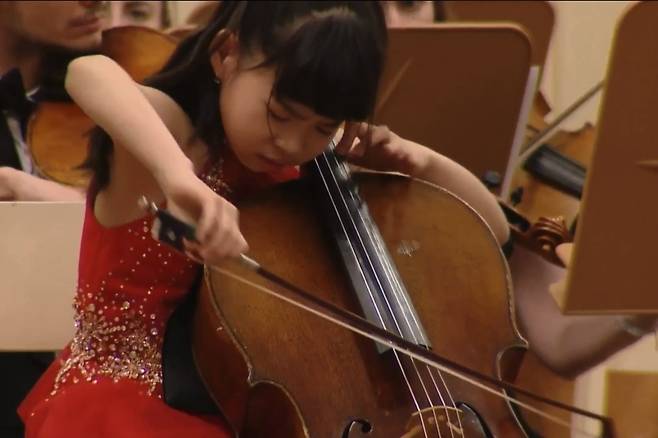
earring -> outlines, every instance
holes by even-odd
[[[213,80],[214,83],[218,85],[222,84],[221,83],[220,79],[216,77],[214,77]]]

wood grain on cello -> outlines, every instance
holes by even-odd
[[[320,218],[333,215],[313,207],[312,199],[320,198],[301,181],[288,184],[256,198],[240,203],[243,232],[252,244],[249,254],[299,287],[314,291],[315,298],[367,317],[375,307],[375,324],[481,373],[513,381],[525,343],[516,330],[511,292],[505,262],[493,236],[475,212],[450,194],[434,186],[401,176],[366,172],[358,175],[359,193],[368,202],[369,212],[339,206],[349,197],[351,183],[327,188],[340,226],[323,224]],[[437,423],[444,436],[509,437],[525,436],[506,402],[492,394],[376,345],[311,314],[248,288],[238,277],[257,285],[268,285],[255,273],[228,263],[222,273],[209,274],[201,293],[195,321],[193,346],[197,365],[216,402],[235,431],[250,437],[361,436],[402,436]],[[371,233],[382,234],[381,246],[368,244]],[[218,368],[215,361],[218,356],[231,363]],[[359,197],[354,206],[363,206]],[[376,232],[370,218],[379,226]],[[355,263],[344,263],[352,257]]]

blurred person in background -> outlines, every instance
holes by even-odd
[[[126,1],[120,0],[104,2],[103,11],[103,16],[104,27],[108,28],[133,25],[147,27],[160,30],[168,28],[171,23],[167,0],[157,1]]]

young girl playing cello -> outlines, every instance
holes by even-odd
[[[166,321],[190,287],[202,261],[211,265],[226,257],[238,256],[249,248],[239,229],[238,212],[231,202],[255,190],[297,176],[296,166],[314,158],[325,149],[343,122],[347,125],[336,150],[361,166],[401,172],[436,183],[460,195],[484,216],[501,242],[507,239],[507,224],[495,200],[471,173],[431,150],[397,136],[384,127],[370,127],[364,123],[372,113],[386,48],[386,27],[379,2],[222,2],[210,26],[183,42],[161,74],[146,87],[134,83],[113,61],[101,56],[82,57],[70,64],[65,85],[73,99],[107,134],[96,140],[89,159],[95,177],[89,193],[81,246],[78,289],[75,300],[76,328],[74,339],[20,407],[29,437],[191,437],[230,436],[220,418],[191,415],[171,408],[162,401],[161,349]],[[173,252],[149,237],[153,217],[145,216],[137,201],[144,195],[197,226],[197,242],[186,242],[189,257]]]

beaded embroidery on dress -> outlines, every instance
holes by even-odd
[[[153,218],[149,217],[136,225],[129,227],[121,245],[129,241],[128,251],[119,261],[119,266],[108,272],[99,285],[91,287],[90,278],[81,272],[79,282],[84,283],[85,287],[79,287],[74,302],[76,332],[69,347],[70,351],[57,374],[51,396],[68,381],[75,384],[83,379],[93,383],[100,377],[109,377],[115,382],[123,378],[137,380],[145,385],[147,394],[161,397],[162,374],[161,355],[165,325],[175,306],[162,306],[169,296],[177,303],[188,291],[198,268],[192,261],[151,239],[150,234]],[[223,160],[219,159],[199,176],[212,190],[223,196],[228,196],[231,190],[223,178]],[[144,280],[140,283],[146,290],[146,295],[142,290],[136,295],[128,285],[136,280]],[[141,276],[145,269],[159,274],[148,279]],[[160,280],[169,276],[167,281]]]
[[[188,437],[229,436],[221,420],[215,417],[190,415],[167,406],[162,399],[162,372],[161,355],[166,323],[178,304],[182,302],[201,267],[183,255],[152,239],[150,232],[154,217],[148,216],[123,225],[107,228],[98,223],[93,214],[93,195],[88,198],[81,245],[77,293],[74,300],[75,320],[75,333],[71,342],[40,380],[18,410],[26,424],[26,437],[81,437],[95,429],[99,414],[86,416],[94,404],[115,405],[112,411],[106,411],[104,420],[130,425],[132,432],[122,435],[115,432],[97,436],[184,436]],[[230,196],[231,190],[223,176],[223,160],[218,160],[198,176],[219,195]],[[75,434],[69,421],[64,421],[60,411],[65,407],[66,412],[76,412],[75,427],[80,427],[80,435]],[[135,413],[130,410],[137,406],[141,406]],[[117,412],[115,419],[110,412]],[[168,424],[175,419],[175,425]]]
[[[132,438],[137,437],[180,438],[230,437],[229,427],[218,416],[192,415],[168,406],[162,399],[162,372],[161,357],[166,323],[175,309],[184,299],[195,279],[200,267],[184,256],[153,240],[150,234],[153,217],[148,216],[120,226],[108,228],[98,223],[93,212],[94,193],[88,197],[80,249],[78,285],[75,301],[75,334],[73,339],[33,388],[19,408],[19,413],[26,426],[26,438]],[[231,201],[299,176],[298,170],[292,166],[276,174],[251,173],[225,148],[221,159],[209,164],[198,177],[214,191]]]

